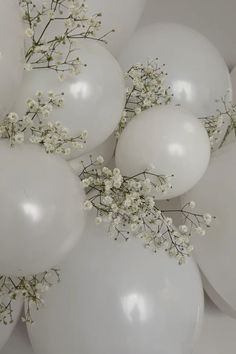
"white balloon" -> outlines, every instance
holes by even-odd
[[[127,243],[118,243],[108,238],[107,233],[103,225],[95,226],[94,219],[90,218],[79,246],[62,267],[61,283],[45,294],[45,308],[33,314],[35,322],[34,326],[29,325],[28,330],[35,354],[83,354],[121,354],[162,354],[190,354],[201,325],[203,306],[203,295],[201,282],[197,268],[191,259],[185,266],[178,266],[175,259],[171,259],[164,253],[155,254],[144,248],[140,241],[134,240]]]
[[[10,337],[18,321],[22,308],[23,303],[21,299],[20,301],[19,299],[15,301],[12,301],[12,316],[13,320],[12,323],[7,322],[9,323],[7,325],[2,322],[0,324],[0,350],[3,348]],[[6,299],[4,301],[2,298],[3,303],[7,306],[8,303]]]
[[[102,17],[101,19],[102,25],[100,33],[104,34],[108,32],[113,29],[115,30],[115,33],[110,34],[106,39],[108,43],[108,47],[113,54],[115,55],[119,54],[122,48],[134,31],[143,12],[147,0],[128,0],[124,1],[110,0],[87,0],[88,9],[91,14],[98,13],[102,13]]]
[[[194,237],[193,240],[196,258],[204,275],[212,287],[219,295],[232,309],[236,310],[236,274],[234,270],[236,266],[235,253],[236,244],[235,233],[235,215],[236,193],[236,186],[235,182],[236,176],[236,169],[234,164],[236,151],[236,144],[233,143],[224,147],[215,153],[213,157],[207,172],[198,185],[183,198],[183,203],[187,200],[194,199],[201,209],[206,211],[217,217],[212,226],[208,231],[208,235],[204,238]],[[220,299],[214,298],[214,302],[216,302],[218,306],[224,310]]]
[[[115,129],[120,119],[122,111],[124,106],[125,94],[123,74],[117,62],[108,51],[96,42],[88,40],[81,40],[79,53],[82,62],[87,64],[87,67],[82,68],[81,72],[78,76],[67,78],[61,83],[53,70],[39,69],[25,74],[24,81],[15,106],[15,111],[19,114],[24,114],[26,107],[25,103],[28,98],[34,96],[37,90],[46,91],[51,90],[57,93],[64,92],[64,97],[65,103],[63,108],[57,109],[49,116],[49,120],[54,121],[60,121],[64,126],[68,128],[73,136],[77,136],[82,130],[87,130],[89,135],[85,149],[77,151],[70,157],[75,157],[91,150],[105,141],[112,133]]]
[[[23,76],[23,62],[24,64],[23,53],[24,44],[23,37],[23,30],[21,21],[19,5],[17,0],[2,1],[0,3],[0,84],[0,115],[4,115],[9,112],[16,98]]]
[[[85,218],[82,206],[84,199],[83,187],[67,163],[58,156],[47,155],[44,150],[37,145],[23,144],[12,148],[4,141],[0,141],[0,159],[1,163],[0,186],[1,193],[0,204],[0,223],[1,227],[0,238],[0,269],[3,274],[25,275],[39,273],[48,269],[60,262],[76,244],[83,229]]]
[[[219,53],[213,45],[203,35],[188,27],[179,24],[171,23],[158,23],[143,28],[136,33],[124,49],[119,60],[124,69],[128,69],[133,64],[139,62],[146,63],[149,57],[154,58],[158,57],[161,64],[167,64],[165,69],[168,74],[166,81],[167,85],[170,85],[174,98],[174,102],[182,105],[189,109],[199,117],[214,114],[217,107],[215,100],[224,96],[227,92],[232,90],[230,77],[227,66]]]
[[[166,194],[160,194],[158,199],[166,199],[175,197],[184,193],[190,189],[198,182],[205,172],[209,163],[210,153],[210,143],[206,132],[199,120],[195,118],[192,114],[179,107],[164,106],[162,107],[156,107],[146,110],[131,121],[121,135],[118,141],[115,158],[117,167],[121,169],[122,174],[128,176],[132,176],[145,170],[153,166],[155,173],[169,176],[174,175],[171,182],[173,188],[169,190]]]
[[[102,144],[95,149],[90,152],[75,159],[70,160],[69,163],[72,168],[75,172],[76,174],[80,174],[83,170],[83,166],[81,162],[82,161],[85,166],[91,163],[91,155],[93,160],[97,160],[96,159],[98,156],[102,156],[104,160],[104,165],[106,166],[109,164],[112,159],[115,150],[116,140],[116,139],[113,133],[103,144]]]

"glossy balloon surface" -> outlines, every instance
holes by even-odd
[[[217,107],[215,100],[225,96],[228,90],[232,91],[232,87],[228,69],[223,59],[217,50],[208,40],[208,39],[196,31],[180,24],[170,23],[157,23],[143,28],[134,34],[122,52],[119,61],[123,68],[127,69],[133,64],[139,62],[146,63],[148,58],[159,58],[160,64],[167,65],[164,69],[168,74],[166,81],[167,87],[169,84],[174,95],[174,102],[182,105],[190,110],[199,117],[214,114]]]
[[[0,222],[1,226],[0,239],[1,246],[0,251],[0,273],[21,275],[28,274],[35,274],[48,269],[62,260],[76,244],[83,229],[85,218],[83,210],[84,191],[79,181],[67,163],[58,156],[48,155],[38,145],[24,144],[11,148],[8,142],[0,141],[0,159],[1,163],[0,186],[1,195],[0,202]]]
[[[164,106],[152,108],[140,114],[130,122],[119,138],[115,156],[117,168],[120,168],[123,175],[132,176],[145,170],[151,168],[157,174],[169,176],[174,175],[171,180],[172,188],[165,194],[160,194],[159,199],[166,199],[178,196],[186,192],[198,182],[205,172],[207,168],[210,156],[210,146],[208,137],[206,132],[199,120],[195,118],[192,114],[179,107]]]
[[[141,242],[133,240],[127,243],[118,243],[108,238],[106,229],[101,225],[96,225],[91,217],[78,247],[62,267],[62,282],[45,294],[45,308],[34,314],[35,325],[27,327],[35,354],[75,354],[79,353],[88,354],[118,354],[122,353],[131,354],[190,354],[201,326],[203,306],[203,296],[201,282],[197,268],[191,258],[186,265],[179,267],[175,260],[162,253],[155,254],[144,248]]]

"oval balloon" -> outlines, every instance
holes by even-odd
[[[34,326],[29,325],[28,330],[35,354],[62,354],[66,353],[75,354],[79,353],[94,354],[141,354],[145,353],[154,354],[187,354],[191,352],[201,324],[203,305],[203,295],[201,282],[197,268],[191,258],[185,266],[178,266],[175,259],[171,259],[164,253],[155,254],[145,249],[139,241],[132,240],[128,243],[118,243],[108,238],[104,225],[95,226],[94,219],[90,217],[84,234],[79,246],[62,267],[61,282],[45,294],[45,308],[33,314],[35,322]]]
[[[222,300],[236,311],[236,275],[234,271],[236,265],[235,256],[236,239],[235,238],[235,223],[236,185],[235,186],[236,170],[234,163],[236,151],[236,144],[232,143],[215,152],[206,174],[198,184],[187,195],[182,198],[182,202],[193,199],[203,210],[208,210],[212,215],[216,216],[216,220],[213,225],[209,230],[206,238],[193,237],[196,258],[203,273],[210,285],[219,295],[217,298],[213,293],[213,300],[223,311],[225,306],[222,306]],[[208,295],[211,296],[212,290],[207,286],[210,290]]]
[[[85,218],[84,212],[82,207],[84,199],[84,192],[79,180],[75,175],[66,161],[55,155],[47,155],[43,149],[37,145],[29,144],[22,144],[12,148],[7,141],[0,141],[0,158],[2,171],[0,175],[0,189],[1,193],[0,204],[0,222],[1,228],[0,239],[1,243],[0,254],[0,269],[3,274],[23,275],[36,274],[51,268],[61,261],[77,243],[84,226]]]
[[[104,160],[104,165],[107,166],[110,162],[112,159],[115,150],[116,140],[116,139],[113,133],[103,144],[102,144],[95,149],[90,152],[75,159],[70,160],[69,163],[72,168],[75,172],[76,174],[80,174],[82,172],[83,168],[82,161],[85,166],[90,164],[91,162],[91,157],[94,162],[98,156],[102,156]]]
[[[120,169],[123,175],[130,176],[140,173],[151,167],[156,174],[169,176],[174,175],[171,180],[172,188],[165,194],[159,192],[158,199],[169,199],[181,195],[193,187],[198,182],[205,172],[209,163],[210,153],[210,146],[209,139],[205,130],[199,120],[195,118],[192,114],[179,107],[164,106],[162,107],[154,107],[143,112],[131,121],[121,135],[118,141],[115,157],[117,167]]]
[[[166,64],[165,70],[168,74],[166,81],[174,95],[174,103],[180,104],[189,109],[198,117],[211,115],[215,113],[217,106],[215,100],[225,96],[228,90],[232,91],[231,81],[228,69],[224,61],[219,53],[213,45],[204,36],[192,29],[181,24],[169,23],[158,23],[143,28],[134,34],[122,52],[119,61],[126,71],[133,64],[139,62],[146,63],[148,58],[154,58],[158,57],[161,64]]]
[[[54,71],[45,69],[39,69],[26,73],[23,82],[15,107],[15,111],[20,115],[24,115],[26,110],[26,102],[29,97],[33,97],[38,90],[46,92],[50,90],[56,93],[64,93],[64,97],[65,103],[63,108],[57,109],[52,112],[49,117],[50,122],[60,121],[62,125],[69,129],[73,136],[77,136],[82,130],[88,130],[88,139],[84,149],[76,152],[71,158],[75,157],[91,150],[105,141],[112,133],[115,129],[120,119],[124,104],[124,98],[125,92],[123,74],[117,62],[108,51],[96,42],[85,40],[81,40],[80,45],[79,54],[82,62],[88,65],[82,68],[79,76],[67,77],[62,83],[58,78]]]
[[[0,84],[0,116],[4,115],[10,111],[16,99],[19,90],[23,75],[23,66],[24,62],[23,53],[24,46],[23,33],[23,27],[21,21],[20,11],[18,1],[14,0],[9,0],[7,1],[0,1]]]
[[[21,313],[23,303],[21,299],[20,301],[19,299],[15,301],[12,301],[12,317],[13,319],[12,323],[3,324],[3,322],[0,323],[0,350],[4,347],[11,335],[18,321],[19,317]],[[7,307],[9,300],[3,300],[4,303]]]

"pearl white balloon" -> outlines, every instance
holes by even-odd
[[[217,217],[205,238],[194,237],[193,241],[195,249],[195,254],[200,267],[204,275],[212,287],[219,295],[232,309],[236,310],[236,274],[234,270],[236,266],[235,251],[236,247],[235,226],[236,183],[235,185],[236,173],[235,162],[236,144],[233,143],[224,147],[215,153],[213,157],[207,172],[198,185],[183,198],[183,203],[187,200],[194,199],[201,210],[208,212]],[[214,300],[222,309],[221,302],[214,298]]]
[[[84,198],[83,188],[66,161],[57,156],[47,154],[39,146],[23,144],[12,149],[6,141],[0,141],[0,159],[1,163],[0,186],[1,195],[0,202],[0,223],[1,227],[0,238],[0,269],[3,274],[13,274],[17,275],[34,274],[48,269],[60,262],[71,250],[77,242],[83,229],[85,218],[82,206]]]
[[[160,194],[159,198],[164,199],[172,198],[182,194],[189,190],[198,182],[205,172],[207,168],[210,156],[210,143],[206,132],[199,120],[195,118],[192,114],[179,107],[164,106],[162,107],[156,107],[146,110],[131,121],[121,135],[118,141],[115,158],[117,167],[120,168],[123,175],[132,176],[145,170],[153,166],[155,173],[169,176],[174,175],[171,182],[173,188],[165,194]]]
[[[21,299],[20,301],[19,299],[15,301],[12,301],[12,311],[13,322],[6,325],[1,322],[0,325],[0,350],[4,347],[11,335],[18,321],[22,308],[23,303]],[[2,298],[3,303],[6,305],[8,304],[9,300],[5,299],[4,300]]]
[[[15,107],[16,113],[25,114],[25,103],[28,98],[34,96],[37,90],[47,91],[51,90],[57,93],[64,92],[64,97],[65,103],[63,108],[57,109],[48,117],[52,121],[60,121],[64,126],[68,128],[73,136],[77,136],[82,130],[87,130],[89,135],[84,149],[76,152],[72,157],[75,157],[91,150],[105,141],[112,133],[115,129],[120,119],[124,104],[125,94],[123,74],[117,62],[108,51],[96,42],[85,40],[80,41],[80,57],[82,62],[87,64],[87,67],[82,68],[80,75],[69,78],[67,77],[62,83],[58,78],[55,72],[51,70],[44,69],[26,73],[24,79]]]
[[[23,30],[18,2],[17,0],[10,0],[6,1],[2,0],[0,3],[0,84],[0,115],[4,115],[9,112],[17,96],[22,79],[23,73],[23,62],[24,64],[23,53],[24,44],[23,37]]]
[[[167,64],[165,69],[168,74],[166,81],[167,85],[170,85],[174,98],[174,102],[182,105],[191,110],[197,117],[214,114],[217,107],[215,100],[224,96],[228,90],[232,90],[230,77],[227,66],[219,53],[213,45],[203,35],[188,27],[179,24],[171,23],[158,23],[143,28],[136,33],[123,50],[119,60],[124,69],[128,69],[133,63],[142,62],[146,63],[148,58],[154,58],[158,57],[161,64]]]
[[[91,162],[91,155],[93,160],[97,160],[95,159],[99,156],[102,156],[104,160],[104,165],[107,166],[110,162],[113,156],[115,150],[116,140],[116,139],[113,133],[103,144],[102,144],[95,149],[88,153],[83,155],[78,158],[70,160],[69,163],[72,168],[75,172],[76,174],[80,174],[83,170],[83,166],[81,162],[82,161],[85,166],[90,164]]]
[[[133,240],[127,243],[118,243],[108,238],[106,228],[102,225],[95,225],[94,218],[90,218],[78,249],[74,251],[62,267],[61,283],[45,294],[45,308],[33,314],[35,322],[34,326],[29,325],[28,330],[35,354],[75,354],[79,353],[94,354],[145,354],[190,354],[201,325],[203,306],[203,295],[201,282],[197,268],[192,260],[182,267],[177,264],[175,259],[171,259],[164,253],[155,254],[144,248],[141,242]]]

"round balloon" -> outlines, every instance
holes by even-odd
[[[2,321],[0,324],[0,350],[3,348],[10,337],[18,321],[22,308],[23,303],[22,300],[18,300],[20,299],[13,301],[12,302],[12,322],[10,323],[4,324]],[[1,303],[3,300],[4,305],[7,306],[9,302],[9,299],[1,299]]]
[[[146,353],[153,354],[187,354],[191,352],[201,324],[203,307],[203,294],[201,282],[197,268],[191,259],[183,266],[178,266],[175,259],[171,259],[164,253],[155,254],[144,248],[139,240],[132,240],[127,243],[118,243],[108,238],[104,225],[95,225],[93,218],[90,218],[78,249],[74,251],[62,267],[61,282],[45,294],[45,308],[32,314],[36,323],[33,327],[29,325],[28,330],[35,354],[62,354],[66,353],[75,354],[79,353],[94,354],[142,354]]]
[[[195,118],[192,114],[179,107],[162,106],[149,109],[140,114],[130,122],[119,138],[116,150],[115,158],[117,167],[120,168],[123,175],[130,176],[140,173],[151,167],[156,174],[169,176],[174,175],[171,181],[172,187],[166,194],[160,194],[159,199],[169,199],[180,195],[186,192],[190,189],[198,182],[205,172],[207,168],[210,156],[210,143],[206,132],[199,120]]]
[[[56,93],[64,93],[64,98],[65,102],[64,107],[53,111],[48,120],[55,121],[60,121],[62,125],[68,128],[73,136],[77,136],[82,130],[88,130],[88,138],[84,150],[76,153],[80,155],[93,149],[104,142],[112,133],[115,129],[120,119],[124,104],[125,95],[123,74],[117,62],[108,51],[96,42],[88,40],[81,40],[79,50],[81,61],[88,65],[82,68],[81,72],[78,76],[68,77],[61,83],[53,70],[39,69],[26,73],[23,82],[15,107],[15,111],[19,114],[24,114],[26,109],[25,103],[29,97],[33,97],[38,90],[46,92],[50,90]],[[77,157],[76,154],[71,157]]]
[[[23,275],[39,273],[48,269],[60,262],[71,250],[76,244],[83,229],[85,218],[83,209],[84,191],[79,181],[67,163],[58,156],[48,155],[40,146],[31,144],[24,144],[11,148],[7,142],[0,141],[0,159],[1,163],[0,186],[1,195],[0,202],[0,223],[1,227],[0,238],[1,245],[0,250],[0,269],[3,274]]]
[[[21,21],[20,11],[18,1],[14,0],[9,0],[7,1],[0,1],[0,84],[0,115],[2,116],[9,112],[17,96],[22,79],[23,73],[23,65],[24,61],[23,54],[24,43],[23,38],[23,29]]]
[[[86,165],[85,166],[90,164],[91,162],[91,158],[94,162],[95,161],[97,157],[101,156],[104,160],[104,165],[107,166],[110,162],[112,159],[115,150],[116,140],[116,139],[113,133],[103,144],[99,146],[94,150],[75,159],[70,160],[69,163],[72,168],[75,172],[76,174],[80,174],[83,170],[83,165]]]
[[[165,69],[168,74],[166,81],[167,85],[170,85],[174,98],[174,102],[182,105],[191,110],[197,117],[211,115],[215,113],[217,106],[215,100],[225,96],[228,90],[232,91],[230,76],[226,64],[217,50],[204,36],[192,29],[182,25],[173,23],[159,23],[145,27],[134,34],[127,45],[122,52],[119,60],[123,68],[127,70],[132,64],[139,62],[145,63],[149,57],[154,58],[158,57],[161,64],[167,64]]]
[[[236,144],[232,143],[215,152],[206,174],[193,190],[183,197],[183,203],[188,200],[193,199],[203,210],[207,210],[213,215],[217,217],[206,238],[201,238],[197,237],[193,238],[196,258],[205,277],[211,286],[232,309],[236,310],[236,275],[234,270],[236,266],[235,253],[236,244],[235,233],[235,215],[236,193],[236,186],[235,182],[236,176],[236,169],[234,164],[236,151]],[[220,298],[212,299],[223,309]]]

